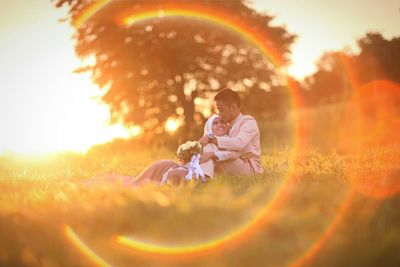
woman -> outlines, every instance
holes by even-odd
[[[215,161],[222,161],[236,159],[239,157],[239,153],[234,151],[220,150],[214,143],[206,143],[202,137],[199,141],[203,146],[203,151],[200,158],[200,167],[205,175],[210,179],[214,177]],[[178,184],[184,181],[184,178],[188,172],[187,164],[184,165],[176,163],[170,160],[155,163],[154,170],[158,170],[163,169],[164,166],[169,166],[168,170],[162,174],[161,178],[157,175],[150,176],[140,174],[136,180],[137,181],[142,178],[144,182],[149,177],[151,180],[164,183],[165,179],[174,184]],[[214,114],[207,121],[204,128],[204,135],[225,136],[229,134],[229,127],[220,117]],[[145,172],[153,169],[151,165]]]
[[[116,182],[128,186],[138,186],[152,182],[161,183],[167,181],[173,184],[178,184],[184,181],[184,178],[188,172],[187,164],[180,163],[170,160],[161,160],[152,164],[136,177],[111,174],[105,174],[83,181],[83,184],[90,185],[95,183],[112,182]],[[238,153],[233,151],[221,151],[215,144],[209,143],[207,145],[202,137],[199,141],[203,146],[203,151],[200,158],[200,166],[204,173],[208,178],[212,179],[214,175],[214,161],[221,161],[234,159],[239,157]],[[204,128],[204,135],[226,136],[229,132],[229,128],[227,124],[222,121],[221,118],[214,114],[207,121]]]

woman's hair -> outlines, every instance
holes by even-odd
[[[240,107],[240,98],[238,93],[229,88],[225,88],[220,91],[217,94],[214,98],[214,101],[221,101],[225,104],[237,104],[238,107]]]

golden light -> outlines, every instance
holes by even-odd
[[[165,130],[170,133],[174,133],[182,124],[183,123],[182,120],[181,120],[174,118],[170,118],[166,121],[165,126]]]
[[[400,112],[398,105],[400,98],[400,84],[390,80],[376,80],[360,85],[357,80],[353,79],[353,84],[355,91],[350,100],[346,112],[346,118],[343,124],[340,143],[344,145],[348,152],[357,155],[363,155],[363,157],[359,157],[351,164],[345,165],[344,171],[347,179],[357,192],[374,199],[384,199],[400,194],[399,170],[387,167],[398,165],[398,153],[391,147],[396,147],[400,142]],[[353,167],[354,165],[363,167],[361,170]],[[374,150],[374,154],[370,155],[370,150]]]
[[[11,23],[3,25],[0,29],[2,40],[0,44],[0,73],[0,120],[1,124],[0,139],[0,153],[8,152],[20,154],[31,155],[65,151],[84,152],[94,145],[104,143],[116,138],[127,138],[139,135],[142,131],[136,126],[128,128],[121,124],[109,126],[110,114],[108,107],[98,101],[99,95],[99,90],[92,82],[89,74],[76,74],[72,72],[83,63],[74,55],[74,43],[70,40],[75,30],[66,23],[58,23],[59,18],[66,16],[64,10],[55,10],[51,3],[42,2],[36,7],[34,12],[20,14],[20,10],[27,9],[21,4],[16,3],[13,7],[16,11],[9,13],[17,14],[16,18],[12,17],[8,18]]]
[[[128,129],[129,135],[131,137],[135,137],[141,135],[143,132],[143,128],[141,126],[137,125],[134,126]]]

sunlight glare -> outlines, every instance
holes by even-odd
[[[172,133],[176,132],[177,129],[182,125],[182,121],[174,118],[170,118],[166,121],[165,126],[165,130],[170,133]]]
[[[110,113],[107,105],[99,101],[100,91],[92,82],[89,73],[77,74],[73,71],[83,64],[74,53],[74,42],[70,39],[74,32],[73,28],[66,23],[59,23],[58,19],[66,15],[60,10],[55,10],[50,3],[44,3],[33,12],[27,12],[24,16],[25,24],[18,24],[18,20],[1,28],[3,37],[0,46],[0,70],[2,74],[0,78],[0,118],[2,131],[0,133],[0,153],[6,152],[29,155],[67,151],[80,152],[85,152],[93,145],[108,142],[115,138],[127,138],[139,135],[142,131],[136,126],[128,128],[121,124],[110,125]],[[26,7],[17,5],[14,9],[19,10]]]

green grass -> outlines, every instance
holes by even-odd
[[[206,184],[188,183],[181,187],[151,185],[135,189],[109,185],[87,187],[79,185],[79,181],[101,173],[112,172],[127,175],[136,175],[152,161],[164,158],[173,158],[173,152],[165,150],[149,151],[133,151],[122,153],[92,153],[87,155],[63,154],[36,160],[4,156],[0,160],[0,266],[94,266],[94,262],[82,253],[65,234],[66,224],[101,258],[113,266],[400,266],[400,197],[393,193],[384,197],[375,197],[376,189],[385,192],[399,184],[400,146],[394,145],[357,154],[342,155],[335,152],[304,151],[293,157],[289,150],[275,150],[263,155],[262,159],[266,170],[264,175],[250,178],[221,176]],[[146,240],[153,245],[174,244],[182,247],[210,242],[229,236],[234,238],[202,253],[163,255],[142,252],[116,244],[115,235],[129,236],[138,240]],[[261,211],[273,203],[272,207],[246,235],[235,236],[240,228],[252,221]]]

